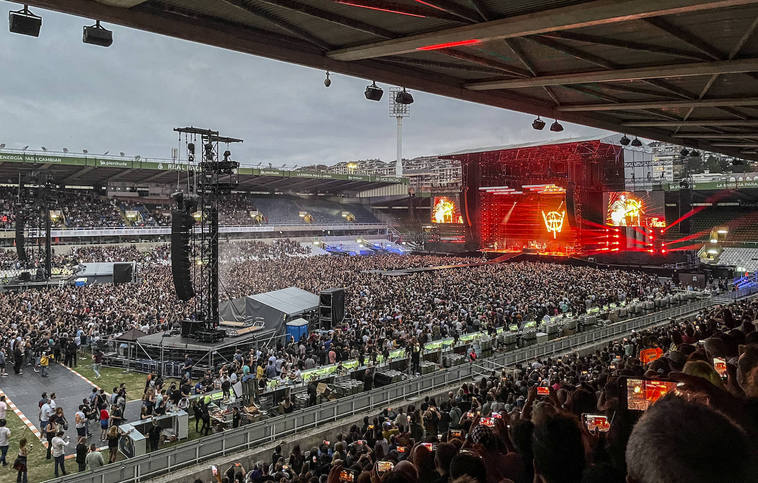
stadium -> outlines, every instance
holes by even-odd
[[[10,8],[8,36],[45,37],[42,17],[51,11],[99,20],[83,30],[83,43],[109,48],[113,24],[327,71],[324,86],[333,90],[330,72],[371,79],[361,102],[389,100],[390,118],[397,121],[397,159],[282,165],[237,156],[243,140],[210,126],[164,125],[177,142],[169,158],[25,147],[10,139],[0,150],[0,481],[289,483],[752,482],[758,478],[758,214],[758,153],[755,142],[758,5],[751,1],[501,2],[478,0],[325,1],[277,0],[186,2],[147,0],[39,0]],[[548,129],[551,139],[472,148],[466,145],[409,159],[402,156],[402,124],[421,92],[535,115],[528,130]],[[574,136],[561,123],[603,129],[598,135]],[[397,85],[386,92],[376,82]]]

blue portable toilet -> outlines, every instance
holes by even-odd
[[[286,323],[286,327],[287,341],[291,335],[295,341],[299,341],[303,336],[307,337],[308,333],[308,321],[302,318],[298,318]]]

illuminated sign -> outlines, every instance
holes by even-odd
[[[562,231],[563,224],[565,215],[565,211],[558,212],[556,211],[551,211],[546,214],[542,210],[543,221],[544,219],[545,226],[548,232],[553,234],[554,239],[556,238],[558,233]]]

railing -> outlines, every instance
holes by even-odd
[[[635,330],[661,323],[668,319],[692,313],[720,302],[715,298],[708,298],[677,306],[636,318],[557,339],[499,354],[477,361],[477,366],[466,363],[409,380],[399,382],[370,391],[346,397],[284,415],[264,420],[157,451],[102,467],[92,472],[78,473],[49,481],[57,483],[106,483],[137,482],[215,457],[247,450],[258,445],[269,443],[317,426],[361,413],[386,407],[412,396],[444,388],[452,384],[471,379],[480,373],[478,366],[497,368],[527,361],[536,358],[564,352],[588,345]]]
[[[388,225],[379,223],[346,223],[342,224],[322,224],[316,225],[300,224],[296,225],[290,224],[269,224],[257,226],[219,226],[219,233],[264,233],[279,232],[326,231],[365,230],[386,230]],[[86,237],[121,236],[171,235],[171,226],[161,227],[138,228],[128,227],[100,228],[77,228],[55,229],[51,230],[51,237]],[[0,238],[15,238],[15,229],[0,230]],[[36,230],[29,230],[26,238],[36,238],[38,235]],[[40,232],[39,236],[44,236],[44,232]]]

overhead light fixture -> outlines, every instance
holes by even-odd
[[[231,152],[228,150],[226,150],[223,154],[224,158],[224,161],[228,161],[231,155]]]
[[[41,148],[43,152],[46,152],[47,150],[48,149],[44,146],[41,147]]]
[[[42,23],[42,18],[30,12],[26,4],[23,9],[16,11],[11,11],[9,14],[9,28],[10,32],[29,36],[38,37]]]
[[[62,148],[63,153],[67,153],[69,152],[68,148],[64,147],[65,148]]]
[[[94,26],[83,26],[83,42],[89,44],[105,47],[109,47],[113,42],[113,35],[112,31],[106,29],[100,25],[99,19]]]
[[[86,149],[84,149],[82,150],[83,154],[88,154],[88,150]]]
[[[383,90],[375,84],[375,80],[372,84],[366,87],[365,94],[366,99],[376,101],[380,101],[383,95]]]
[[[700,155],[700,153],[696,150],[694,150],[690,152],[690,156],[693,157],[699,157]]]
[[[556,120],[551,124],[550,129],[550,131],[555,132],[562,132],[564,129],[562,125]]]
[[[328,71],[326,71],[326,77],[324,81],[324,86],[328,88],[329,87],[330,87],[332,82],[330,78],[330,72]]]
[[[412,104],[414,101],[413,97],[404,87],[402,91],[397,92],[395,100],[396,103],[406,105]]]
[[[685,148],[684,148],[680,151],[680,155],[684,157],[688,156],[689,155],[689,151]]]
[[[631,145],[635,147],[641,147],[642,145],[642,143],[636,136],[635,139],[631,141]]]
[[[533,129],[538,130],[542,130],[545,126],[546,124],[539,116],[533,121],[532,125]]]
[[[630,144],[630,139],[625,135],[623,135],[623,136],[619,141],[621,145],[626,146]]]

